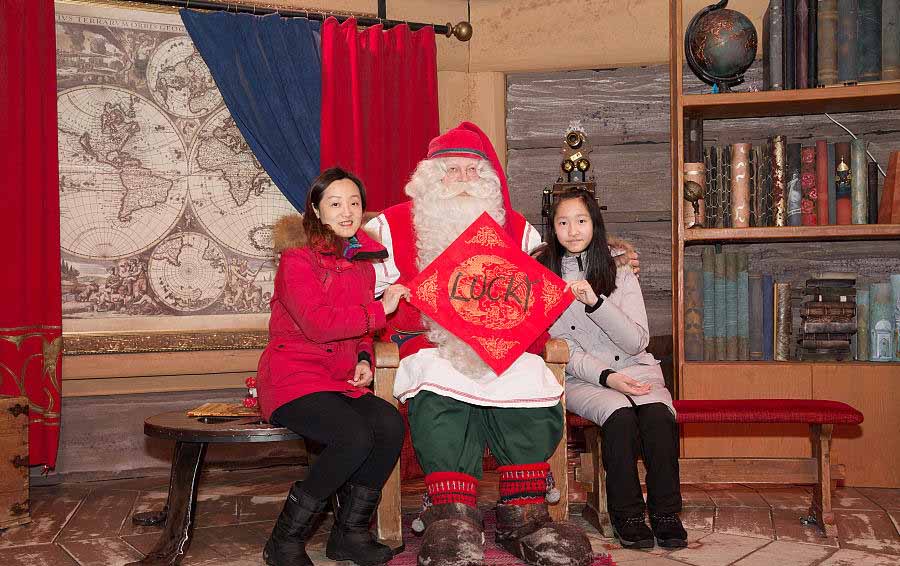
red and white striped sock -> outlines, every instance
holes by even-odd
[[[498,468],[500,475],[500,503],[510,505],[523,505],[545,503],[547,476],[550,468],[548,463],[541,462],[532,464],[502,466]]]
[[[461,503],[477,509],[477,501],[476,496],[478,480],[472,476],[459,472],[436,472],[426,475],[425,480],[428,495],[432,504]]]

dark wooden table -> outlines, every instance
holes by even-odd
[[[135,524],[147,526],[164,524],[164,530],[157,544],[144,559],[127,565],[176,565],[182,560],[191,539],[195,516],[195,507],[199,480],[208,443],[245,443],[295,440],[301,437],[287,429],[267,424],[258,417],[224,418],[189,418],[182,410],[153,416],[145,420],[144,431],[147,436],[175,441],[167,501],[162,510],[136,514],[131,518]]]

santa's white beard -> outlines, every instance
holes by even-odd
[[[413,219],[417,237],[417,255],[419,268],[423,269],[455,241],[458,236],[482,214],[486,212],[499,224],[504,225],[505,213],[499,179],[491,172],[474,181],[454,183],[447,185],[435,183],[430,187],[413,187]],[[440,356],[450,361],[457,370],[470,377],[479,377],[490,369],[470,346],[428,317],[423,316],[428,338],[437,347]],[[427,182],[416,171],[409,185]]]

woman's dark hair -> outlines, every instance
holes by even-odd
[[[559,205],[565,200],[578,199],[585,205],[593,226],[593,233],[591,241],[582,256],[585,270],[585,277],[597,295],[609,296],[616,289],[616,264],[610,253],[605,227],[599,205],[593,196],[585,190],[574,190],[562,194],[552,204],[549,215],[551,223],[544,238],[548,245],[537,259],[543,265],[558,275],[562,276],[562,258],[566,252],[556,235],[556,217]]]
[[[321,247],[327,250],[334,250],[337,254],[341,253],[343,245],[340,238],[335,234],[330,226],[323,224],[313,210],[318,210],[324,192],[333,182],[345,179],[349,179],[357,186],[361,199],[362,212],[366,211],[366,193],[362,181],[353,174],[339,167],[332,167],[322,172],[313,182],[308,192],[303,217],[303,226],[310,245],[314,247]]]

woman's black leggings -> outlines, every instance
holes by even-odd
[[[271,421],[323,446],[323,450],[310,467],[307,478],[303,481],[302,490],[319,501],[328,498],[346,482],[380,490],[390,474],[399,456],[404,436],[404,425],[399,412],[388,402],[369,393],[357,398],[352,398],[336,392],[318,392],[301,397],[281,406],[272,414]]]

